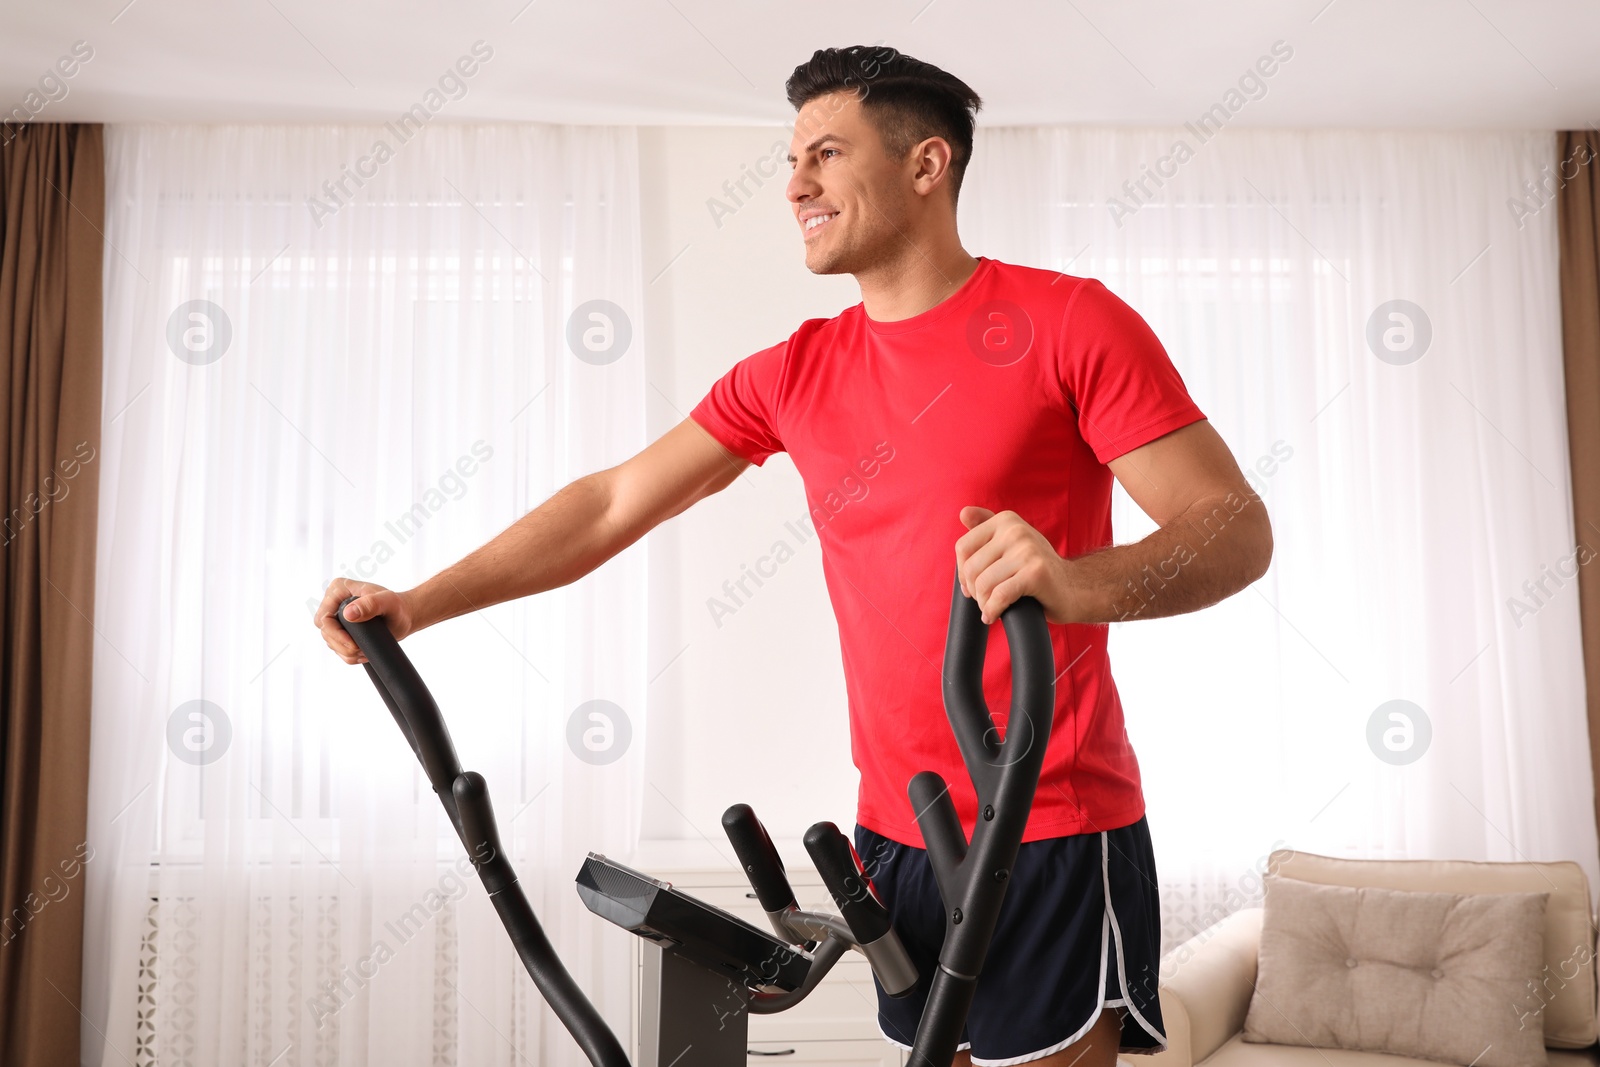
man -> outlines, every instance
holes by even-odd
[[[788,340],[738,362],[679,425],[624,464],[578,479],[463,561],[405,593],[342,578],[331,583],[315,618],[328,644],[351,664],[363,659],[331,614],[352,592],[351,620],[383,615],[397,638],[468,611],[572,582],[775,452],[788,451],[804,481],[840,632],[855,762],[862,776],[854,844],[924,977],[911,996],[880,1000],[879,1025],[888,1039],[910,1047],[944,933],[943,910],[904,788],[915,771],[939,770],[970,834],[976,799],[942,708],[940,672],[952,568],[989,623],[1024,594],[1044,605],[1057,665],[1057,705],[1043,773],[957,1063],[1111,1066],[1118,1051],[1153,1052],[1166,1046],[1155,983],[1161,935],[1156,875],[1138,769],[1107,662],[1105,623],[1193,611],[1230,595],[1265,573],[1272,547],[1266,512],[1143,319],[1097,281],[969,256],[957,236],[956,198],[970,155],[978,95],[951,74],[888,49],[823,49],[794,71],[785,88],[797,113],[787,191],[812,273],[854,275],[863,300],[832,319],[806,321]],[[1111,548],[1110,487],[1113,476],[1161,528],[1137,543]],[[991,706],[1003,715],[1011,668],[1004,643],[992,634],[984,681]]]

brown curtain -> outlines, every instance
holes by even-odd
[[[77,1067],[79,1055],[83,906],[87,796],[101,380],[102,255],[104,218],[103,130],[99,125],[0,125],[0,429],[3,515],[0,524],[0,843],[0,1064],[33,1067]]]
[[[1593,129],[1558,133],[1557,195],[1560,254],[1560,277],[1568,425],[1576,540],[1584,564],[1578,574],[1584,664],[1587,681],[1587,711],[1591,760],[1596,780],[1595,817],[1600,827],[1600,558],[1600,442],[1600,179],[1600,135]]]

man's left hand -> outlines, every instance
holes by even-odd
[[[955,549],[962,592],[978,601],[985,625],[991,623],[1021,596],[1031,596],[1040,602],[1050,623],[1062,624],[1074,621],[1071,605],[1069,573],[1071,563],[1059,556],[1045,537],[1013,511],[994,512],[978,506],[966,506],[958,515],[969,531],[957,540]]]

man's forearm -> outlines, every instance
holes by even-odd
[[[1225,497],[1208,498],[1136,543],[1112,547],[1062,563],[1075,622],[1104,623],[1170,616],[1205,608],[1239,591],[1263,574],[1271,558],[1271,532],[1264,505],[1254,494],[1247,498],[1231,492]]]
[[[479,549],[407,592],[418,629],[474,610],[563,586],[589,573],[638,538],[629,538],[606,520],[611,497],[604,481],[593,474],[570,483]]]

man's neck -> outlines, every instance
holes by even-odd
[[[864,312],[874,321],[889,322],[910,318],[933,308],[959,290],[977,268],[979,262],[958,244],[940,254],[930,255],[914,252],[898,263],[856,276],[861,289]]]

